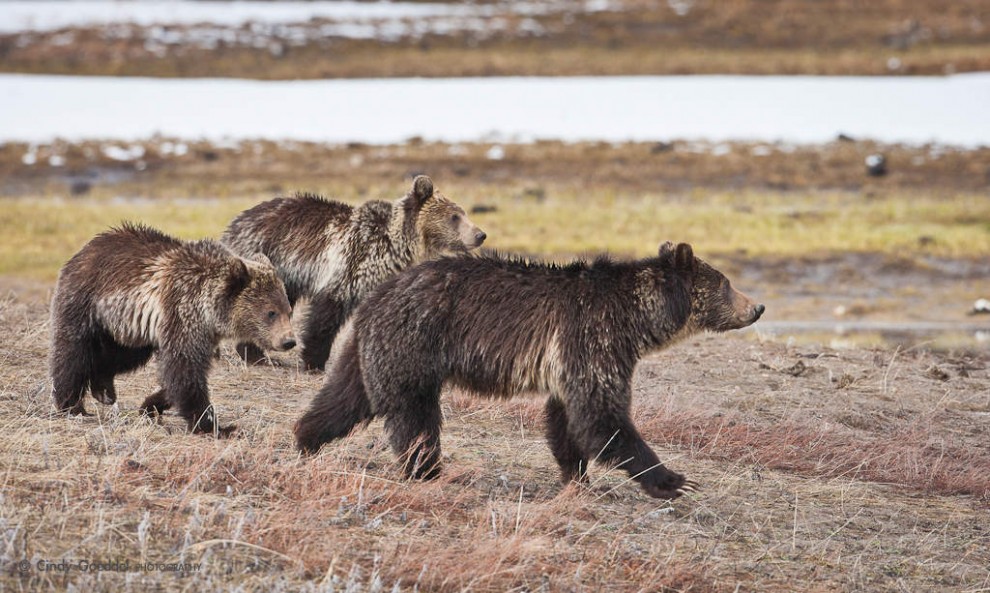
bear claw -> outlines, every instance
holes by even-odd
[[[690,480],[686,480],[682,486],[678,490],[686,492],[697,492],[701,489],[700,485],[696,482]]]

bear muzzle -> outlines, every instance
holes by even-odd
[[[735,317],[739,323],[737,329],[748,326],[759,320],[765,311],[765,306],[754,302],[751,298],[738,290],[732,289],[732,307]]]
[[[765,306],[762,304],[757,304],[753,310],[752,318],[750,323],[757,321],[761,317],[765,310]]]

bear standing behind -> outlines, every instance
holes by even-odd
[[[158,414],[174,405],[193,432],[227,433],[234,427],[217,428],[206,379],[219,341],[225,338],[250,340],[274,349],[287,350],[295,345],[290,319],[291,311],[283,285],[270,264],[242,259],[215,241],[183,242],[146,226],[126,224],[96,236],[65,264],[60,273],[52,303],[50,365],[54,401],[59,410],[73,414],[85,414],[83,399],[88,388],[96,400],[108,405],[116,402],[114,376],[142,367],[156,351],[161,389],[146,399],[141,409]]]
[[[642,355],[697,332],[739,329],[756,321],[765,309],[734,289],[722,274],[694,256],[690,245],[662,245],[657,257],[631,262],[615,262],[605,259],[561,267],[494,256],[445,258],[412,268],[388,281],[365,299],[336,341],[324,385],[295,428],[298,449],[311,454],[328,441],[346,436],[357,424],[382,415],[395,453],[405,456],[405,473],[414,478],[432,478],[439,471],[441,414],[438,400],[445,381],[487,396],[508,397],[527,390],[548,393],[546,436],[565,480],[583,479],[590,459],[621,465],[652,497],[673,498],[694,485],[665,467],[638,433],[630,418],[632,374]]]
[[[481,245],[487,235],[471,222],[462,208],[436,191],[429,177],[415,177],[410,193],[394,202],[371,201],[356,207],[310,195],[274,199],[257,205],[237,216],[226,229],[221,241],[238,254],[262,253],[270,259],[285,284],[290,304],[295,307],[296,299],[307,298],[310,306],[301,334],[303,362],[308,369],[322,369],[339,328],[366,294],[395,273],[413,264],[445,254],[465,252]],[[237,344],[238,353],[251,363],[264,356],[250,343]]]

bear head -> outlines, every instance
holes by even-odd
[[[414,179],[412,189],[405,199],[408,206],[415,212],[417,233],[428,256],[457,253],[463,253],[481,246],[487,235],[469,219],[464,209],[435,190],[432,180],[428,177],[420,175]]]
[[[291,309],[284,286],[275,269],[267,257],[259,253],[248,259],[239,258],[230,271],[227,280],[227,298],[231,299],[231,322],[235,339],[252,342],[267,349],[285,351],[294,347],[296,342],[291,323]]]
[[[661,259],[666,259],[676,272],[689,281],[691,294],[691,309],[689,322],[699,330],[719,332],[743,328],[757,321],[764,312],[765,307],[731,286],[730,281],[720,272],[702,260],[695,257],[691,245],[684,243],[676,244],[667,242],[660,246],[659,253]]]

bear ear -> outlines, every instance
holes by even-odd
[[[225,291],[228,302],[237,298],[247,287],[250,281],[250,273],[244,261],[238,259],[230,268],[227,277]]]
[[[263,253],[257,252],[247,258],[255,262],[274,268],[274,266],[270,259]]]
[[[427,200],[433,196],[434,192],[434,186],[432,180],[427,176],[421,175],[414,178],[411,194],[414,203],[416,207],[422,206]]]
[[[674,244],[670,241],[666,241],[660,245],[658,251],[658,255],[662,258],[673,255],[674,249]]]
[[[693,275],[696,269],[696,264],[691,245],[686,243],[681,243],[676,246],[674,260],[676,269],[689,272]]]

